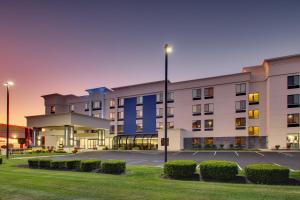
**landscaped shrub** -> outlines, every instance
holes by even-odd
[[[31,159],[28,159],[28,164],[29,168],[38,168],[39,166],[39,159],[35,158]]]
[[[101,162],[100,160],[85,160],[81,161],[81,164],[80,169],[83,171],[87,172],[97,169],[99,169]]]
[[[170,161],[165,163],[164,166],[164,174],[168,175],[169,177],[176,178],[184,178],[193,177],[193,176],[195,173],[196,168],[197,164],[195,161],[189,160],[177,160],[173,161]]]
[[[280,146],[281,145],[275,145],[276,150],[279,150]]]
[[[64,169],[66,166],[66,161],[51,161],[51,168],[54,169]]]
[[[0,158],[0,164],[4,163],[3,162],[3,160],[1,156]]]
[[[136,146],[131,149],[133,150],[140,150],[140,147],[138,146]]]
[[[245,167],[245,174],[248,179],[249,180],[254,183],[269,184],[276,184],[285,183],[288,181],[289,177],[289,169],[286,167],[276,165],[272,164],[252,164]]]
[[[62,150],[55,150],[54,153],[68,153],[66,151]]]
[[[51,160],[44,159],[40,159],[42,160],[39,160],[39,168],[50,168],[51,166]]]
[[[204,161],[200,163],[200,173],[202,177],[202,178],[207,179],[222,180],[220,181],[227,180],[231,180],[235,178],[238,173],[238,167],[236,163],[228,161],[222,161],[210,160],[208,161]]]
[[[101,165],[101,170],[103,173],[114,174],[120,174],[125,172],[126,168],[126,161],[120,160],[106,160],[108,161],[103,161]]]
[[[68,160],[67,159],[66,164],[67,169],[80,169],[81,160],[80,162],[80,160]]]

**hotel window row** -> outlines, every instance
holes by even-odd
[[[213,119],[206,119],[208,120],[204,120],[204,130],[207,131],[211,131],[213,130],[214,122],[213,124]],[[193,120],[192,123],[192,130],[195,131],[201,131],[201,120]]]
[[[212,87],[208,87],[210,88],[204,88],[204,99],[210,99],[214,98],[214,88]],[[201,98],[201,93],[202,89],[200,88],[196,88],[192,90],[192,96],[193,100],[200,100]]]
[[[92,110],[101,110],[102,105],[101,101],[92,101],[91,104],[92,106]],[[85,108],[84,109],[85,111],[89,111],[90,107],[89,109],[90,103],[85,103]]]
[[[212,103],[206,103],[208,104],[204,104],[204,114],[207,115],[212,115],[214,112],[214,104]],[[192,115],[195,116],[201,115],[201,104],[195,104],[197,105],[192,105]]]
[[[141,122],[137,122],[136,125],[136,132],[139,133],[143,131],[143,123]],[[123,134],[124,132],[124,126],[123,124],[119,124],[118,126],[117,124],[117,133],[119,134]],[[157,130],[162,129],[163,129],[163,127],[164,123],[162,122],[156,122],[156,128]],[[167,122],[167,126],[169,129],[173,129],[174,127],[174,122],[170,121],[171,122]],[[115,131],[115,125],[111,125],[110,128],[110,133],[114,133]]]

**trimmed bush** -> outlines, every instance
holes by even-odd
[[[101,170],[103,173],[112,174],[120,174],[125,172],[126,168],[126,161],[122,160],[106,160],[108,161],[103,161],[101,165]]]
[[[236,163],[234,162],[226,161],[222,161],[210,160],[208,161],[204,161],[200,163],[200,173],[203,179],[210,179],[223,181],[228,180],[233,180],[236,176],[238,173],[238,167]]]
[[[165,163],[164,166],[164,174],[168,175],[169,177],[176,178],[184,178],[193,177],[195,173],[197,164],[195,161],[189,160],[176,160],[174,161],[170,161]]]
[[[101,162],[100,160],[85,160],[81,161],[81,163],[80,167],[81,171],[83,171],[87,172],[95,170],[95,169],[99,169]]]
[[[50,168],[51,166],[51,160],[50,160],[43,159],[39,160],[39,168]]]
[[[29,168],[38,168],[39,166],[39,159],[35,158],[31,159],[28,159],[28,164]]]
[[[0,158],[0,164],[4,163],[3,162],[3,160],[1,156]]]
[[[66,161],[51,161],[51,168],[54,169],[64,169],[66,166]]]
[[[66,164],[67,169],[80,169],[81,160],[80,162],[80,160],[68,160],[67,159]]]
[[[287,183],[289,179],[289,170],[287,167],[279,166],[272,164],[252,164],[245,167],[245,174],[248,179],[249,180],[254,183],[267,184],[274,184]]]

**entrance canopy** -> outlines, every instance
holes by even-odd
[[[48,127],[67,126],[65,125],[71,126],[88,127],[94,129],[109,129],[110,127],[110,121],[106,119],[102,119],[85,115],[72,112],[69,112],[69,113],[46,115],[28,116],[26,117],[27,121],[27,126],[30,127],[40,128],[44,127]]]

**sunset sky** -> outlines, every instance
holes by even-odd
[[[40,96],[45,94],[54,93],[85,95],[85,89],[102,86],[113,87],[158,80],[162,80],[164,76],[163,71],[164,64],[162,46],[167,42],[174,46],[174,52],[170,58],[170,81],[177,81],[240,72],[242,67],[260,64],[264,58],[274,57],[300,53],[300,1],[296,0],[279,1],[273,0],[225,0],[214,1],[194,0],[147,0],[97,0],[34,0],[0,0],[0,83],[10,79],[16,83],[11,90],[11,124],[26,125],[24,116],[44,114],[43,100]],[[6,119],[6,95],[5,87],[0,87],[0,123],[4,123]]]

